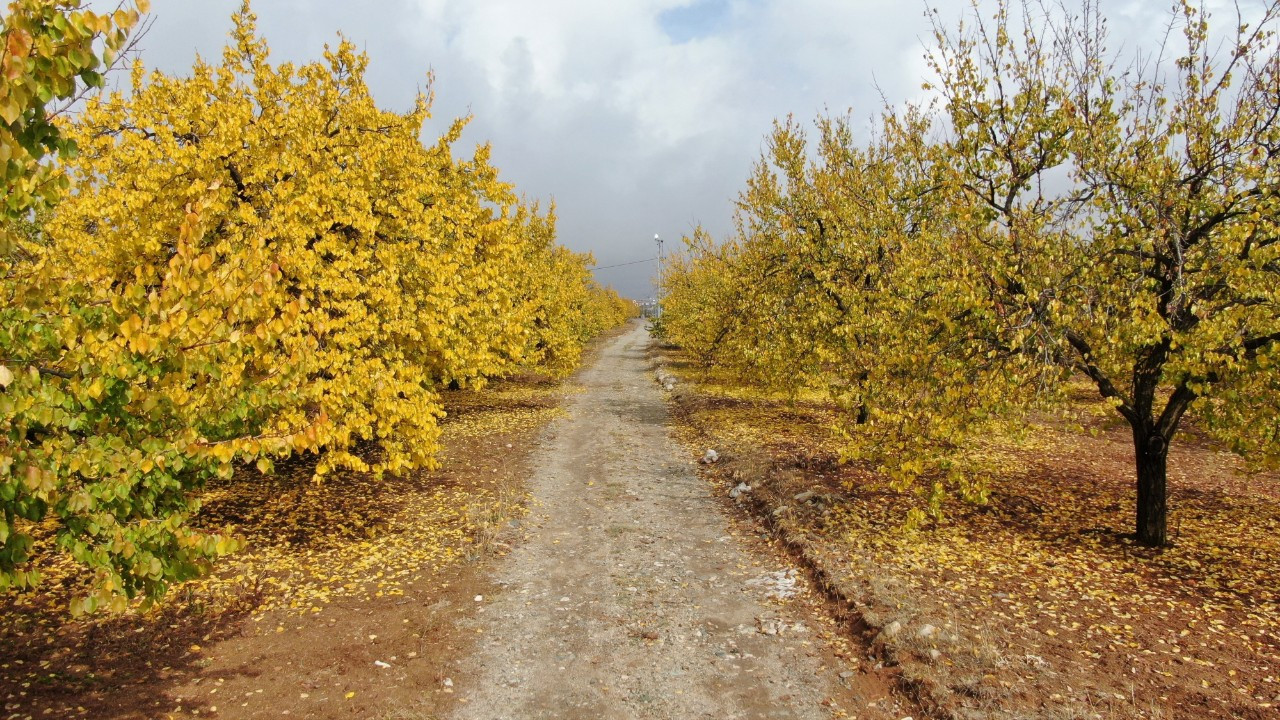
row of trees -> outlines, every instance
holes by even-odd
[[[55,529],[58,548],[92,570],[92,583],[72,608],[77,612],[163,594],[168,584],[195,576],[237,544],[233,537],[192,528],[201,483],[251,463],[268,473],[274,461],[298,453],[318,454],[317,478],[342,468],[383,473],[435,467],[443,387],[471,387],[530,365],[567,373],[588,338],[632,314],[635,308],[590,280],[590,258],[555,245],[555,215],[523,201],[498,176],[484,145],[467,159],[453,155],[464,121],[427,146],[419,138],[431,104],[424,94],[407,114],[378,109],[364,82],[367,59],[345,41],[326,51],[323,63],[273,64],[246,2],[220,64],[198,61],[187,77],[133,69],[131,91],[91,96],[73,118],[50,119],[46,103],[96,84],[146,5],[103,17],[79,8],[79,0],[22,0],[11,5],[3,27],[6,52],[0,102],[20,102],[18,112],[4,112],[7,212],[0,281],[0,587],[30,588],[40,576],[31,554],[33,532],[41,522]]]
[[[822,387],[841,405],[848,455],[874,461],[900,485],[921,491],[933,513],[951,492],[981,499],[986,493],[975,441],[999,428],[1012,429],[1035,404],[1061,399],[1067,379],[1085,377],[1131,426],[1136,457],[1136,539],[1152,547],[1167,543],[1166,466],[1169,447],[1187,414],[1238,452],[1262,464],[1280,458],[1280,60],[1275,33],[1280,7],[1269,1],[1254,18],[1238,18],[1225,37],[1214,33],[1203,11],[1185,0],[1177,8],[1163,50],[1127,63],[1107,49],[1106,24],[1098,3],[1086,2],[1078,14],[1028,1],[982,16],[978,4],[958,28],[935,19],[933,103],[884,111],[869,141],[859,141],[846,118],[820,118],[815,142],[792,120],[778,124],[740,199],[735,235],[719,244],[698,232],[665,277],[665,331],[706,362],[732,369],[773,388]]]

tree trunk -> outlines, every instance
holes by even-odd
[[[1155,428],[1133,427],[1137,477],[1137,508],[1135,537],[1138,543],[1150,547],[1159,547],[1167,544],[1167,456],[1170,442]]]

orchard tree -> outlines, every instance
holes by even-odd
[[[717,244],[700,226],[691,237],[685,237],[685,251],[672,253],[665,264],[662,281],[662,316],[655,321],[658,331],[665,337],[689,352],[705,367],[717,365],[734,366],[739,364],[726,350],[726,340],[743,328],[745,294],[740,285],[742,270],[736,263],[737,249],[732,240]]]
[[[1105,47],[1105,27],[1097,5],[1089,2],[1080,16],[1065,17],[1025,4],[1019,29],[1002,2],[994,20],[953,36],[938,27],[939,51],[934,57],[949,120],[944,183],[962,214],[960,227],[977,239],[971,261],[986,264],[991,297],[1022,332],[1023,351],[1043,355],[1087,376],[1132,428],[1138,492],[1135,537],[1143,545],[1167,544],[1166,457],[1184,415],[1198,410],[1207,425],[1235,447],[1263,462],[1278,451],[1275,399],[1280,332],[1280,257],[1277,252],[1277,172],[1280,162],[1280,63],[1274,31],[1280,8],[1272,1],[1252,23],[1238,18],[1225,48],[1216,52],[1205,12],[1185,1],[1175,15],[1185,41],[1180,57],[1120,69]],[[1037,8],[1046,20],[1038,27],[1030,20]]]
[[[431,106],[424,93],[406,113],[379,109],[363,81],[368,59],[343,40],[316,62],[273,64],[247,2],[234,17],[234,31],[219,64],[199,60],[186,77],[174,77],[135,66],[130,90],[89,97],[81,113],[56,125],[61,143],[80,148],[57,167],[70,188],[53,207],[20,228],[31,235],[21,262],[5,266],[0,322],[0,588],[31,588],[52,551],[33,557],[34,538],[49,535],[59,550],[88,569],[71,610],[123,609],[131,598],[159,599],[172,583],[195,577],[239,545],[231,532],[193,528],[204,482],[252,466],[269,473],[275,460],[298,453],[315,454],[317,481],[340,469],[392,474],[435,467],[444,386],[479,384],[541,358],[530,351],[530,306],[570,307],[575,322],[556,352],[572,362],[589,334],[618,319],[619,303],[588,281],[585,259],[553,245],[554,225],[530,226],[509,184],[500,181],[485,145],[463,159],[453,154],[465,121],[455,121],[438,141],[425,146],[419,138]],[[531,252],[550,276],[519,273]]]
[[[1168,449],[1187,413],[1248,459],[1265,465],[1280,457],[1280,246],[1277,242],[1277,165],[1280,159],[1280,66],[1275,32],[1280,4],[1270,0],[1249,23],[1238,17],[1223,42],[1198,7],[1182,2],[1170,23],[1183,37],[1179,55],[1126,64],[1106,49],[1106,26],[1098,3],[1086,2],[1078,15],[1031,1],[996,4],[994,16],[983,16],[979,3],[958,27],[934,17],[937,105],[885,111],[871,140],[859,147],[845,122],[821,119],[815,146],[790,122],[779,124],[739,200],[736,233],[720,246],[700,235],[666,279],[664,328],[703,359],[772,387],[824,387],[843,407],[847,455],[872,461],[898,485],[925,495],[934,514],[952,488],[977,499],[985,495],[979,443],[992,429],[1007,431],[1035,405],[1060,401],[1068,378],[1086,376],[1131,426],[1136,459],[1135,538],[1144,545],[1166,545]]]
[[[1129,81],[1084,75],[1075,102],[1076,179],[1091,192],[1079,287],[1092,289],[1087,295],[1077,292],[1058,318],[1077,363],[1132,426],[1137,463],[1137,538],[1146,545],[1166,543],[1166,469],[1168,449],[1185,413],[1197,407],[1212,431],[1260,461],[1280,451],[1280,417],[1273,413],[1280,355],[1280,65],[1274,31],[1280,8],[1272,2],[1252,28],[1241,20],[1233,42],[1217,53],[1205,14],[1184,1],[1182,12],[1185,53],[1175,61],[1175,78],[1166,85],[1159,73]]]
[[[590,254],[576,253],[555,243],[556,214],[553,204],[544,215],[536,204],[521,206],[515,218],[516,226],[524,240],[523,255],[512,269],[512,278],[521,292],[517,317],[527,330],[525,343],[514,365],[536,366],[562,377],[578,365],[585,342],[603,330],[621,323],[629,315],[613,303],[606,292],[594,286],[588,267],[594,262]]]
[[[937,178],[938,149],[926,141],[933,116],[923,108],[883,114],[880,132],[864,147],[856,146],[847,118],[821,118],[815,147],[794,123],[779,123],[738,204],[737,233],[721,246],[699,233],[667,278],[665,326],[673,339],[715,364],[776,390],[822,389],[845,410],[839,427],[848,457],[873,462],[900,489],[921,493],[924,501],[910,521],[941,515],[943,498],[952,491],[976,500],[985,495],[982,458],[969,441],[998,426],[1004,429],[1033,396],[1035,364],[1014,349],[992,354],[992,344],[1009,333],[992,307],[983,307],[982,264],[954,262],[962,246]]]
[[[0,589],[32,587],[39,579],[39,570],[26,565],[31,552],[31,537],[20,524],[42,520],[57,497],[58,478],[32,449],[68,423],[83,424],[89,419],[76,413],[62,385],[70,374],[48,362],[76,339],[68,335],[67,318],[49,310],[45,304],[50,288],[42,277],[41,254],[48,242],[32,214],[48,209],[62,197],[68,183],[54,159],[74,158],[78,146],[57,126],[50,104],[102,86],[104,73],[115,63],[149,4],[144,0],[106,14],[83,9],[81,0],[13,0],[0,21],[0,165],[3,175],[4,201],[0,206],[0,510]],[[152,574],[154,556],[130,546],[129,553],[142,575]],[[102,398],[106,388],[100,383],[92,386],[95,398]],[[58,288],[73,296],[76,287]]]
[[[23,219],[32,208],[46,207],[58,198],[67,185],[53,164],[44,161],[48,154],[66,158],[75,154],[76,146],[59,132],[48,109],[51,102],[70,99],[83,90],[103,87],[103,74],[116,60],[149,4],[148,0],[139,0],[134,8],[121,5],[114,13],[97,13],[82,8],[82,0],[12,0],[0,24],[0,166],[3,170],[4,203],[0,208],[0,217],[6,222]],[[6,227],[5,237],[0,237],[0,253],[9,253],[16,240]]]

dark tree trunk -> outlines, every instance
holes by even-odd
[[[1138,543],[1150,547],[1159,547],[1167,544],[1167,460],[1170,443],[1185,412],[1198,395],[1189,376],[1179,377],[1163,409],[1156,415],[1157,392],[1172,343],[1171,337],[1167,337],[1140,352],[1135,362],[1131,395],[1127,399],[1102,369],[1093,362],[1091,349],[1087,341],[1078,334],[1068,331],[1066,339],[1079,355],[1078,367],[1096,383],[1102,397],[1116,401],[1117,412],[1129,422],[1133,434],[1137,482],[1136,524],[1134,537]]]
[[[1137,506],[1135,538],[1139,544],[1150,547],[1159,547],[1167,544],[1167,497],[1166,476],[1169,441],[1155,428],[1135,426],[1133,430],[1137,476]]]

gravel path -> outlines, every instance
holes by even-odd
[[[820,650],[800,611],[771,595],[791,584],[784,568],[750,555],[729,533],[720,507],[668,431],[666,408],[645,353],[650,339],[640,323],[608,344],[594,365],[578,376],[584,391],[566,400],[567,416],[550,425],[533,457],[532,509],[525,525],[529,535],[496,568],[497,596],[480,598],[473,622],[480,641],[455,678],[459,718],[831,718],[824,702],[840,693],[837,667],[824,667]]]

